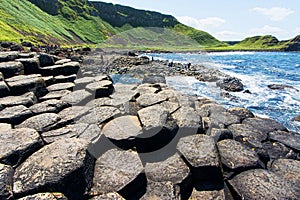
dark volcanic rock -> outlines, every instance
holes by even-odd
[[[142,107],[145,107],[157,104],[162,102],[168,99],[166,97],[159,94],[155,94],[147,93],[145,94],[143,94],[136,99],[137,103]]]
[[[177,150],[180,152],[191,167],[193,178],[200,180],[222,180],[222,175],[216,146],[213,138],[205,135],[194,135],[186,137],[180,139],[177,146]]]
[[[24,67],[21,62],[16,62],[12,61],[10,62],[6,62],[0,63],[0,71],[3,75],[5,79],[10,78],[14,76],[23,74],[24,72]]]
[[[277,199],[275,200],[286,199],[295,199],[295,200],[300,198],[300,194],[296,191],[292,185],[279,176],[273,173],[266,170],[258,169],[254,169],[256,170],[251,170],[243,172],[233,178],[229,183],[236,193],[238,199],[259,199],[272,200]]]
[[[267,134],[261,131],[256,129],[261,127],[257,127],[246,124],[233,124],[228,127],[228,129],[232,132],[234,139],[241,138],[245,138],[250,142],[261,142],[266,140],[268,136]]]
[[[243,170],[249,168],[251,168],[258,167],[259,161],[259,159],[256,153],[240,143],[234,140],[226,139],[228,140],[223,140],[217,143],[217,144],[221,159],[221,161],[226,167],[228,169],[232,171]]]
[[[147,190],[146,192],[141,199],[142,200],[168,200],[172,199],[173,200],[179,200],[180,198],[179,194],[180,194],[179,188],[171,182],[167,181],[168,182],[164,182],[160,181],[161,182],[148,181],[147,186]]]
[[[293,150],[287,147],[283,144],[278,142],[273,142],[269,141],[264,143],[263,142],[263,147],[268,154],[269,158],[272,160],[278,159],[281,158],[296,158],[297,156]]]
[[[145,173],[148,180],[156,182],[171,182],[174,186],[176,185],[180,188],[180,192],[183,196],[191,186],[191,180],[190,171],[188,167],[180,157],[177,153],[170,157],[165,160],[153,163],[147,163],[145,167]]]
[[[62,97],[61,100],[68,103],[68,104],[75,105],[84,105],[88,102],[93,99],[93,97],[91,93],[84,90],[75,90],[77,91],[73,91],[73,92]]]
[[[166,80],[164,76],[160,75],[148,75],[150,76],[145,76],[142,82],[143,83],[155,84],[156,83],[162,83],[166,84]]]
[[[19,58],[19,54],[18,52],[14,52],[10,51],[11,52],[0,52],[0,62],[4,62],[13,61],[18,58]]]
[[[1,142],[0,149],[1,154],[0,157],[0,162],[3,163],[10,165],[17,165],[31,154],[39,149],[43,144],[43,143],[38,133],[34,130],[32,129],[23,128],[19,129],[11,129],[4,132],[0,132],[0,144]]]
[[[0,72],[0,81],[4,81],[4,78],[2,72]]]
[[[104,194],[91,198],[91,200],[125,200],[122,196],[115,192],[111,192],[111,193]]]
[[[19,125],[16,126],[19,128],[31,128],[36,130],[39,132],[43,132],[48,131],[57,127],[57,123],[59,122],[60,118],[57,114],[53,113],[43,113],[45,114],[40,114],[32,117],[26,120]]]
[[[24,94],[24,93],[32,91],[33,92],[37,95],[35,96],[40,96],[45,95],[46,91],[47,92],[45,87],[46,87],[45,83],[41,75],[37,74],[32,74],[34,75],[22,75],[6,79],[7,84],[9,87],[12,95],[17,95]]]
[[[196,107],[196,111],[198,112],[201,117],[208,117],[214,112],[220,113],[222,112],[226,112],[226,109],[222,106],[218,104],[214,103],[210,103],[202,105],[200,107]]]
[[[11,200],[13,199],[13,194],[12,190],[13,184],[13,175],[14,171],[12,167],[6,165],[0,164],[0,199]]]
[[[43,76],[57,76],[62,75],[66,76],[70,75],[77,74],[80,68],[80,64],[77,62],[71,62],[60,65],[55,65],[44,67],[41,68],[40,71]]]
[[[276,121],[272,119],[256,118],[248,118],[242,121],[244,122],[241,123],[249,125],[258,130],[266,134],[271,132],[274,131],[280,130],[281,131],[285,131],[286,129],[283,125]]]
[[[121,115],[121,113],[119,109],[111,106],[100,106],[102,107],[97,107],[93,108],[89,114],[86,114],[79,119],[78,121],[82,123],[95,124],[102,124],[106,122],[111,119],[112,119]]]
[[[10,90],[6,83],[4,81],[0,81],[0,98],[3,97],[8,96],[10,94]]]
[[[52,99],[39,103],[35,104],[29,108],[32,112],[33,113],[37,115],[38,114],[47,113],[52,112],[57,113],[66,108],[70,106],[69,104],[63,101],[54,99]]]
[[[53,56],[49,55],[50,54],[41,53],[38,58],[40,63],[41,68],[42,67],[54,65],[55,63]]]
[[[20,106],[8,107],[4,109],[5,110],[0,111],[0,122],[13,124],[15,125],[20,123],[31,116],[32,116],[32,112],[26,107],[22,105],[18,105]]]
[[[86,151],[88,143],[84,140],[71,138],[69,139],[58,141],[46,146],[35,153],[17,168],[14,177],[14,186],[13,190],[16,195],[22,196],[29,193],[34,193],[46,191],[53,192],[61,192],[71,199],[83,199],[83,192],[91,186],[93,166],[94,164],[94,158]]]
[[[107,97],[112,94],[114,90],[113,83],[111,81],[107,80],[102,80],[104,81],[99,81],[92,83],[91,83],[86,86],[86,90],[90,92],[97,98]]]
[[[58,114],[61,119],[60,124],[62,125],[73,122],[77,121],[84,115],[88,114],[91,110],[92,108],[84,106],[74,106],[67,108],[63,110]]]
[[[242,121],[241,120],[239,117],[228,112],[212,112],[212,113],[209,117],[212,123],[213,123],[221,128],[224,128],[229,126],[230,125],[234,124],[238,124]]]
[[[280,142],[291,148],[296,149],[298,151],[300,151],[300,135],[296,133],[290,132],[278,131],[273,132],[269,133],[270,140],[271,140],[275,141]]]
[[[72,92],[69,90],[60,90],[56,91],[50,92],[48,94],[38,99],[42,100],[40,101],[55,99],[59,99],[64,96],[69,94]]]
[[[35,57],[36,58],[22,58],[15,61],[17,61],[21,62],[23,64],[24,68],[24,74],[27,75],[31,74],[35,74],[39,73],[40,64],[39,59]]]
[[[73,75],[68,75],[66,76],[62,75],[56,76],[54,77],[55,81],[55,83],[59,83],[70,82],[74,82],[77,77],[77,75],[75,74],[71,74]]]
[[[239,79],[231,77],[227,78],[226,78],[219,81],[217,81],[216,85],[222,89],[223,89],[230,92],[239,92],[243,90],[243,85]]]
[[[18,199],[19,200],[69,200],[61,193],[41,193],[37,194],[31,195]]]
[[[227,129],[220,129],[212,128],[209,133],[206,134],[214,138],[215,142],[217,142],[227,139],[233,139],[233,135],[231,131]]]
[[[60,83],[52,85],[47,87],[47,90],[50,92],[54,91],[67,90],[72,90],[75,85],[75,84],[71,82],[68,82],[64,83]]]
[[[206,190],[202,191],[199,191],[195,189],[193,189],[193,191],[189,199],[190,200],[224,200],[226,199],[225,196],[224,190],[220,190],[204,191]]]
[[[137,194],[137,193],[146,189],[146,178],[143,172],[143,166],[141,162],[137,153],[130,151],[122,151],[115,149],[111,149],[105,153],[97,159],[94,172],[93,185],[92,190],[93,194],[103,194],[111,192],[117,192],[127,199],[133,199],[133,195]]]
[[[243,108],[230,108],[228,111],[232,114],[236,115],[242,120],[246,119],[247,118],[253,118],[255,117],[253,113],[247,109]]]
[[[272,162],[270,168],[269,166],[269,170],[280,176],[287,180],[286,181],[290,182],[299,189],[300,189],[300,161],[296,160],[288,159],[279,159]]]
[[[274,90],[283,90],[289,88],[289,89],[293,89],[297,91],[299,91],[297,89],[291,86],[283,84],[271,84],[267,86],[269,87],[267,88]]]

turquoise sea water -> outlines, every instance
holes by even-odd
[[[241,79],[244,86],[253,94],[247,94],[242,92],[234,93],[229,93],[237,98],[233,99],[220,97],[221,90],[216,87],[215,83],[200,82],[192,77],[167,77],[168,85],[176,88],[183,92],[207,97],[215,100],[219,103],[227,107],[246,107],[260,117],[270,117],[280,122],[291,130],[300,133],[300,123],[291,121],[293,117],[300,115],[300,53],[270,52],[223,52],[221,53],[209,53],[187,54],[178,53],[158,54],[148,54],[146,55],[155,59],[167,60],[175,62],[198,64],[202,64],[208,67],[216,68],[228,74]],[[271,90],[266,86],[270,84],[284,84],[294,87],[283,90]]]

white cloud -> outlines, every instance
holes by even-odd
[[[256,35],[270,35],[281,36],[287,33],[287,31],[278,27],[268,26],[270,25],[265,25],[265,26],[258,28],[252,28],[250,31],[251,34]]]
[[[244,33],[236,32],[228,30],[222,30],[224,31],[220,31],[215,34],[217,38],[222,40],[225,41],[232,41],[241,40],[245,38],[245,34]]]
[[[265,8],[261,7],[256,7],[251,9],[250,10],[250,11],[257,12],[268,17],[270,20],[275,21],[280,21],[292,14],[295,12],[292,9],[280,7]]]
[[[199,29],[206,29],[208,27],[218,27],[225,23],[226,21],[224,19],[217,17],[212,17],[201,19],[197,19],[192,17],[186,16],[177,17],[177,19],[182,23],[193,27]]]

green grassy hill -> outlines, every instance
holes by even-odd
[[[10,41],[19,42],[21,39],[35,43],[45,44],[50,43],[58,43],[63,45],[86,44],[97,44],[102,42],[112,36],[137,27],[157,27],[166,28],[175,31],[192,38],[200,45],[196,48],[212,46],[222,46],[227,45],[208,34],[208,33],[191,28],[180,23],[172,16],[150,11],[139,10],[125,6],[109,4],[109,3],[93,3],[86,0],[16,0],[12,1],[0,0],[0,41]],[[138,38],[153,34],[147,29],[138,29],[133,37]],[[171,44],[175,38],[174,35],[170,38],[163,36],[160,39],[162,43],[166,43]]]

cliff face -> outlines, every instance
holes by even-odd
[[[299,35],[294,38],[288,41],[286,45],[288,46],[284,49],[287,51],[300,51],[300,35]]]
[[[58,15],[59,11],[59,0],[29,0],[30,2],[34,4],[42,10],[47,13],[51,15]]]
[[[117,27],[121,27],[126,24],[130,24],[133,27],[172,27],[180,23],[173,16],[169,15],[165,15],[157,12],[142,10],[135,9],[130,7],[119,5],[115,5],[110,3],[96,2],[90,2],[98,11],[97,15],[109,23],[113,26]]]

